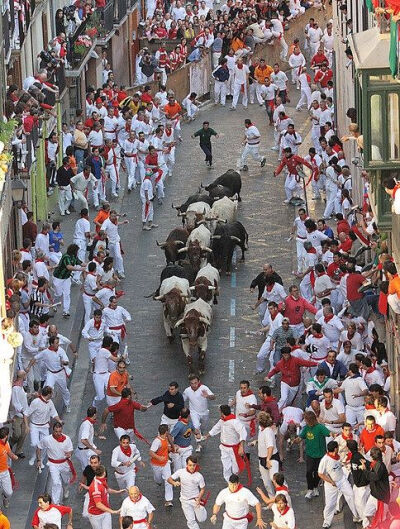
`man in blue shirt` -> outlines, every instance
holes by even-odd
[[[334,239],[334,233],[332,229],[327,225],[324,219],[319,219],[317,223],[318,229],[318,230],[322,232],[330,238],[330,239]]]
[[[194,428],[194,426],[190,418],[190,412],[188,408],[183,408],[181,411],[180,418],[171,431],[171,444],[174,446],[175,452],[170,454],[173,462],[175,472],[180,469],[186,467],[186,459],[193,453],[193,447],[191,443],[193,433],[197,437],[201,436],[200,432]]]
[[[62,256],[61,246],[64,246],[64,237],[60,230],[60,222],[56,221],[52,223],[52,231],[49,232],[49,248],[60,260]]]

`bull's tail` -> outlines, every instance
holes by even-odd
[[[248,234],[246,230],[245,231],[245,250],[248,250]]]

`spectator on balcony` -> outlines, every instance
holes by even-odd
[[[140,63],[141,73],[142,71],[142,78],[146,81],[144,82],[148,83],[154,80],[154,74],[156,67],[152,59],[151,55],[148,53],[143,56],[143,58]]]
[[[81,171],[83,168],[83,163],[88,147],[88,139],[86,135],[83,131],[84,125],[82,121],[77,121],[74,132],[74,152],[76,159],[78,171]]]
[[[33,246],[35,243],[38,232],[38,229],[36,224],[33,219],[34,215],[32,211],[29,211],[26,213],[27,217],[27,221],[23,224],[22,228],[23,240],[27,239],[31,239]]]
[[[110,64],[107,62],[104,67],[102,74],[102,77],[103,85],[106,84],[109,79],[109,74],[113,72],[112,71]]]
[[[173,18],[176,22],[179,20],[184,20],[186,15],[186,11],[185,7],[183,7],[181,2],[179,1],[181,0],[177,0],[175,5],[176,6],[172,8],[171,13]]]
[[[64,17],[64,13],[63,9],[57,9],[55,16],[55,26],[56,34],[58,35],[61,33],[66,33],[65,21]]]
[[[63,156],[67,155],[66,154],[66,149],[72,145],[73,141],[73,135],[70,128],[66,122],[62,123],[62,130],[61,134],[62,136]]]

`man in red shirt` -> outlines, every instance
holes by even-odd
[[[376,436],[380,435],[384,436],[384,431],[382,427],[376,424],[376,418],[372,415],[367,415],[365,422],[365,427],[362,431],[360,435],[360,446],[364,454],[367,454],[374,445],[375,447],[375,440]]]
[[[278,405],[280,411],[286,406],[292,406],[296,398],[299,391],[299,386],[301,378],[301,374],[300,367],[314,367],[318,365],[318,362],[304,360],[301,358],[291,356],[291,346],[281,348],[281,354],[282,358],[276,365],[267,375],[265,378],[266,382],[272,377],[278,373],[281,373],[281,396]]]
[[[286,198],[283,204],[288,204],[294,196],[300,196],[302,193],[302,188],[300,184],[300,178],[298,172],[300,166],[301,170],[304,165],[313,171],[312,165],[303,158],[293,153],[291,147],[287,147],[282,150],[284,155],[279,165],[273,174],[276,177],[286,165],[287,170],[287,174],[284,187],[285,188]]]
[[[120,493],[127,492],[124,490],[115,490],[108,487],[106,475],[106,470],[104,466],[101,465],[95,469],[95,476],[88,490],[89,497],[88,512],[90,523],[93,529],[112,529],[112,523],[111,514],[118,514],[119,510],[114,510],[110,508],[109,499],[109,493]]]
[[[368,304],[366,298],[362,292],[358,291],[363,285],[368,284],[368,280],[361,274],[355,271],[354,263],[348,263],[347,267],[348,275],[346,281],[347,300],[349,301],[352,315],[356,317],[361,316],[367,321],[368,321],[371,308]]]
[[[292,285],[289,289],[289,295],[284,302],[280,304],[279,309],[284,311],[283,312],[284,317],[288,318],[294,335],[297,338],[301,336],[304,332],[303,316],[306,311],[316,315],[317,311],[316,307],[300,296],[299,289],[296,285]]]
[[[339,240],[341,244],[339,245],[338,250],[340,252],[350,253],[353,243],[353,240],[346,233],[342,232],[339,235]]]
[[[136,429],[134,415],[135,410],[139,410],[143,412],[147,411],[147,407],[132,399],[132,393],[131,389],[126,387],[121,391],[121,400],[117,403],[108,407],[103,411],[102,418],[102,423],[100,428],[100,432],[102,435],[107,426],[106,421],[107,417],[110,412],[113,413],[113,421],[114,431],[119,441],[121,436],[125,434],[130,436],[131,441],[134,442],[134,434],[140,439],[144,439]]]
[[[315,83],[320,85],[320,86],[323,92],[325,88],[327,88],[328,81],[329,81],[333,79],[333,74],[332,70],[328,68],[328,63],[321,63],[321,67],[316,73],[314,80]]]
[[[350,226],[347,220],[345,220],[342,213],[338,213],[335,215],[337,222],[337,228],[336,226],[338,236],[343,232],[348,235],[350,231]]]

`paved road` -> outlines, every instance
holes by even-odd
[[[245,263],[239,263],[231,277],[222,277],[220,301],[215,308],[206,361],[206,372],[202,380],[218,395],[211,408],[211,425],[218,420],[218,405],[226,402],[235,392],[241,379],[249,379],[255,390],[260,380],[254,380],[255,356],[262,342],[262,338],[253,334],[258,328],[258,319],[249,306],[256,300],[249,292],[250,281],[260,270],[265,261],[271,262],[283,278],[286,289],[290,284],[294,248],[286,242],[295,211],[281,204],[284,199],[283,177],[273,178],[272,172],[277,163],[277,154],[270,150],[272,143],[272,130],[267,124],[265,111],[257,105],[250,106],[248,112],[239,107],[236,112],[211,105],[204,110],[195,122],[184,126],[183,143],[178,151],[175,171],[166,188],[167,197],[163,206],[156,206],[155,221],[161,227],[150,232],[141,232],[140,203],[137,191],[124,196],[122,210],[128,213],[131,223],[121,229],[127,277],[123,285],[125,294],[120,303],[131,312],[134,321],[127,329],[131,362],[130,369],[139,400],[144,403],[163,392],[171,380],[177,380],[182,389],[186,387],[188,372],[179,342],[169,344],[163,332],[160,303],[144,297],[157,288],[160,273],[165,264],[163,252],[156,246],[156,239],[162,242],[172,228],[181,225],[170,203],[183,201],[198,188],[230,168],[235,168],[240,151],[244,119],[250,117],[260,129],[262,135],[261,152],[267,155],[267,165],[263,170],[253,161],[249,161],[249,173],[242,173],[243,186],[238,218],[245,226],[249,234],[249,247]],[[289,455],[284,467],[294,503],[298,527],[303,528],[310,524],[322,526],[322,498],[307,503],[304,499],[305,488],[304,466],[296,464],[296,452]],[[148,467],[137,476],[137,483],[156,507],[155,526],[159,528],[171,525],[180,529],[186,527],[179,505],[177,491],[173,511],[166,514],[161,491],[153,481],[151,471]],[[210,440],[201,456],[200,464],[208,487],[212,491],[210,504],[224,484],[219,456],[218,442],[215,438]],[[191,134],[200,127],[204,118],[219,132],[220,138],[214,141],[214,170],[207,169],[197,141],[190,138]],[[82,419],[94,395],[91,377],[84,378],[85,363],[81,359],[80,386],[83,392],[72,396]],[[155,436],[162,408],[152,407],[146,414],[137,414],[137,427],[149,440]],[[103,461],[109,467],[111,451],[118,443],[110,427],[107,441],[96,440],[98,447],[103,450]],[[80,517],[83,496],[71,493],[70,502],[76,513],[75,527],[89,528],[88,522]],[[297,128],[305,137],[308,127],[305,113],[297,113],[289,106],[289,113],[295,117]],[[146,463],[148,460],[148,447],[139,441],[138,446]],[[261,483],[253,458],[254,487]],[[81,343],[80,355],[87,358],[86,345]],[[271,520],[270,514],[265,512],[265,520]],[[120,506],[114,497],[111,504]],[[208,520],[203,527],[212,527]],[[115,517],[113,527],[119,527]],[[297,100],[297,93],[291,98]],[[338,520],[338,527],[344,523]]]

